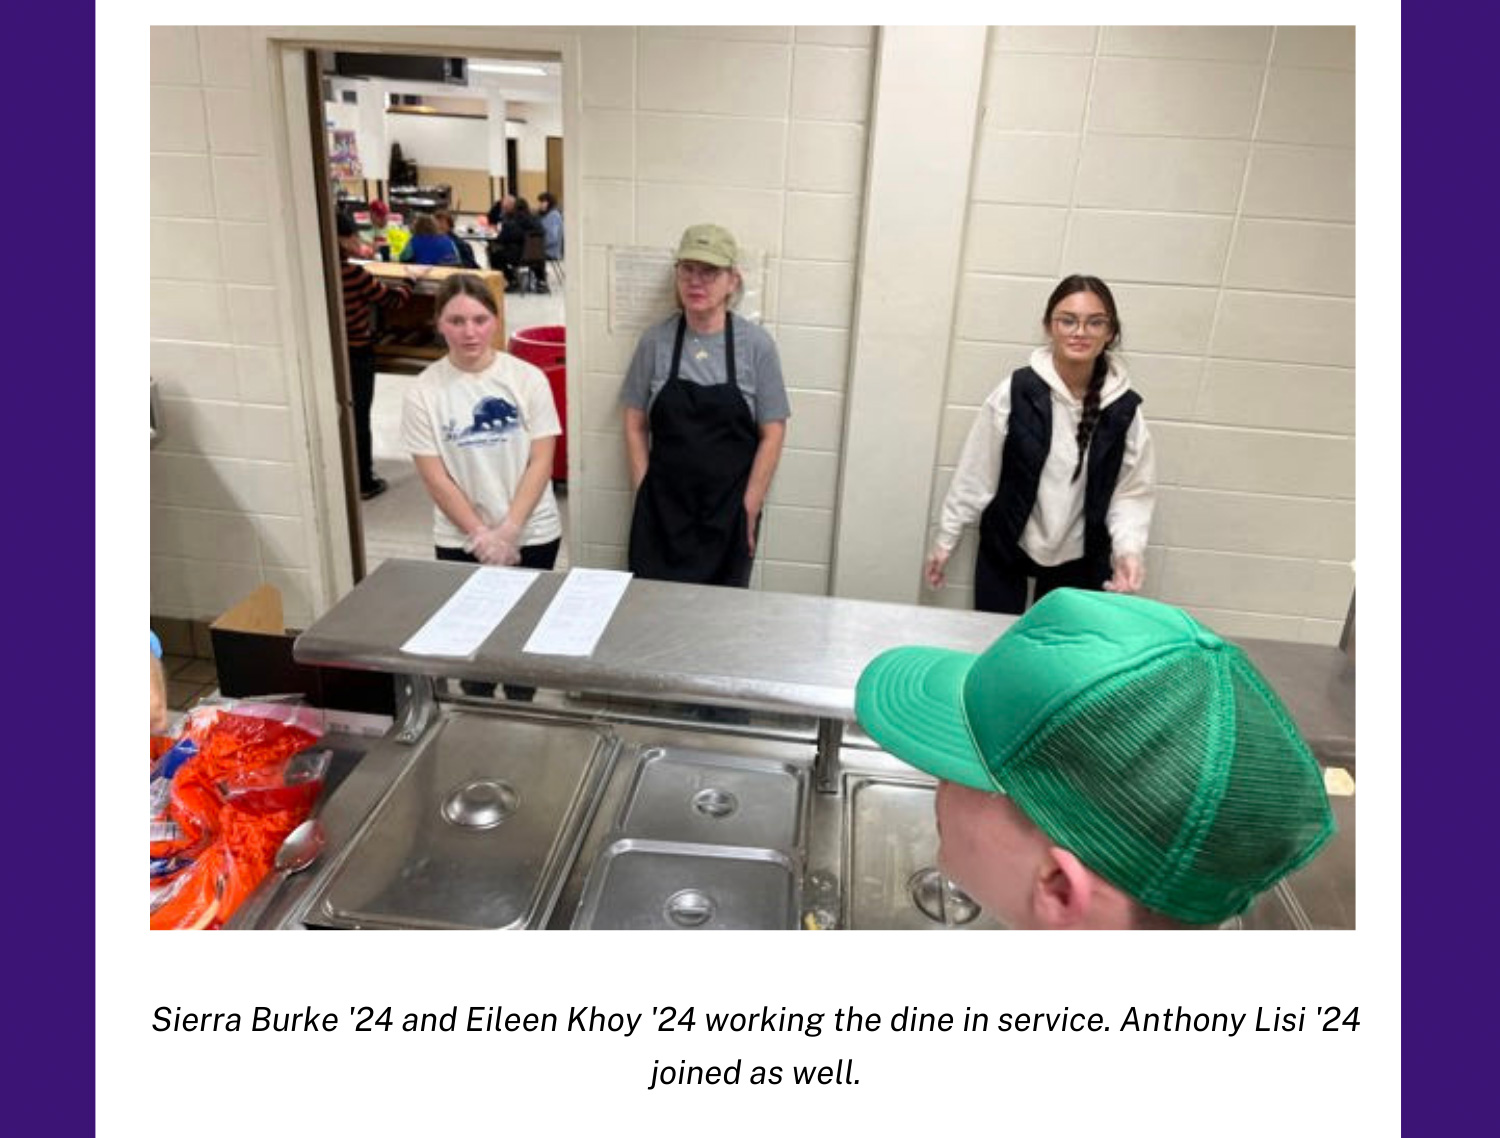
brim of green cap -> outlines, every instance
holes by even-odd
[[[968,727],[963,700],[964,683],[976,657],[972,654],[928,647],[905,647],[890,650],[875,658],[864,670],[856,685],[856,718],[871,738],[895,757],[936,777],[988,792],[1000,789],[977,752]]]
[[[710,251],[699,248],[695,249],[682,248],[678,250],[675,258],[677,262],[693,262],[706,264],[721,268],[729,268],[734,267],[734,261],[730,256],[714,251]]]

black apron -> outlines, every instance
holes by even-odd
[[[650,449],[647,473],[636,495],[629,545],[629,568],[641,578],[704,584],[747,585],[751,560],[744,497],[759,441],[759,429],[737,385],[732,314],[725,314],[726,383],[705,386],[678,377],[686,326],[685,317],[679,316],[668,380],[657,396],[650,412]]]

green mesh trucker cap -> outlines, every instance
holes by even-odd
[[[1049,838],[1149,908],[1193,924],[1220,921],[1247,909],[1255,896],[1310,859],[1335,830],[1320,770],[1286,709],[1244,653],[1175,607],[1133,596],[1061,588],[1048,594],[980,655],[920,647],[889,649],[866,666],[856,686],[856,717],[870,736],[893,755],[941,779],[1008,795]]]

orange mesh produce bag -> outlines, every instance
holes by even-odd
[[[288,760],[317,741],[320,732],[309,724],[218,708],[199,708],[189,718],[183,734],[196,744],[199,752],[180,766],[173,778],[168,815],[177,833],[151,843],[153,865],[183,863],[166,877],[153,876],[150,924],[153,929],[220,928],[271,869],[275,852],[288,833],[308,815],[321,787],[321,780],[285,787],[275,776]],[[299,709],[273,707],[271,715]]]

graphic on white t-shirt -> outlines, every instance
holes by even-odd
[[[518,409],[507,400],[496,396],[486,396],[477,403],[473,411],[471,424],[461,426],[457,420],[449,420],[443,427],[443,440],[463,447],[492,445],[504,441],[504,436],[520,428],[521,424]]]

